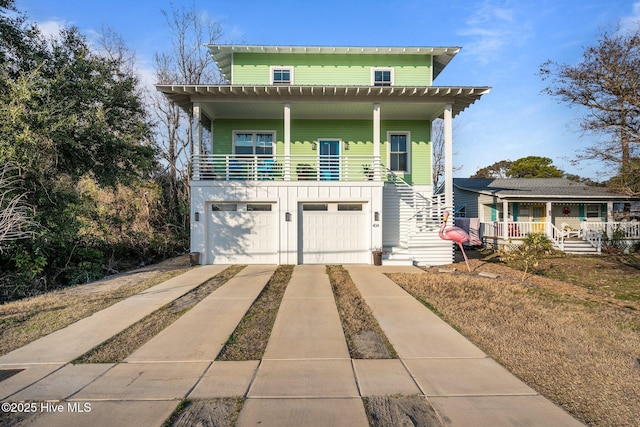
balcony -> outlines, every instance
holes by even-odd
[[[231,155],[198,155],[193,157],[193,174],[191,178],[195,181],[206,180],[229,181],[328,181],[351,182],[380,181],[387,175],[382,171],[382,166],[379,156],[337,155],[293,155],[289,156]]]

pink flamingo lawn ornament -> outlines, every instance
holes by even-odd
[[[454,226],[446,228],[445,229],[449,215],[449,211],[445,211],[443,215],[443,222],[440,228],[439,233],[439,237],[444,240],[448,240],[453,241],[458,244],[461,250],[463,255],[469,272],[471,272],[469,264],[468,259],[465,252],[463,247],[463,243],[468,242],[472,240],[468,233],[462,229]]]

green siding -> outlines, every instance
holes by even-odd
[[[381,121],[381,137],[382,145],[381,150],[382,162],[386,165],[389,146],[387,140],[387,132],[410,132],[411,136],[411,168],[410,173],[400,174],[407,183],[411,184],[428,185],[432,184],[431,170],[432,162],[430,136],[430,123],[427,121],[402,121]]]
[[[373,156],[373,122],[366,120],[299,120],[293,119],[291,123],[291,155],[315,156],[318,152],[313,150],[311,142],[321,139],[338,139],[349,144],[349,149],[344,151],[344,143],[341,149],[341,156]],[[431,185],[431,163],[430,125],[428,121],[383,121],[381,123],[381,162],[386,165],[388,144],[386,140],[388,131],[411,132],[411,173],[401,175],[409,184]],[[283,136],[283,120],[217,120],[214,124],[213,139],[213,154],[227,154],[232,153],[232,136],[234,130],[245,130],[249,131],[264,130],[275,130],[277,143],[276,150],[277,155],[282,155],[284,151]]]
[[[280,155],[284,154],[284,149],[283,138],[284,134],[283,127],[284,125],[282,120],[239,120],[217,120],[214,122],[213,137],[213,150],[212,154],[231,154],[233,145],[233,131],[243,130],[244,131],[275,131],[276,147],[276,154]]]
[[[294,66],[294,85],[358,85],[367,86],[371,84],[371,67],[394,67],[394,86],[428,86],[432,85],[431,76],[431,69],[432,57],[427,55],[396,55],[294,54],[235,53],[234,57],[233,74],[234,84],[261,85],[270,85],[270,66]]]

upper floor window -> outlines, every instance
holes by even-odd
[[[276,85],[288,85],[293,84],[293,67],[286,67],[284,66],[278,67],[273,66],[270,68],[271,72],[271,84]]]
[[[237,155],[253,155],[272,156],[274,152],[274,132],[234,132],[234,153]]]
[[[392,86],[394,78],[394,68],[372,68],[372,86]]]

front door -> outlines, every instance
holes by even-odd
[[[340,179],[339,157],[340,151],[340,140],[319,140],[319,159],[320,179],[329,181],[338,180]]]
[[[546,205],[533,205],[532,208],[532,222],[533,222],[531,231],[535,233],[540,232],[545,232],[546,212]]]

